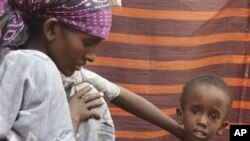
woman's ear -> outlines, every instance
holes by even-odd
[[[181,107],[177,107],[176,110],[177,121],[181,126],[183,123],[183,112]]]
[[[229,121],[224,121],[219,129],[218,128],[217,135],[222,135],[225,128],[229,125]]]
[[[45,37],[48,41],[53,41],[55,36],[56,27],[58,24],[58,20],[55,18],[48,18],[44,23],[43,29],[43,33]]]

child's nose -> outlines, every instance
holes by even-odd
[[[207,123],[208,125],[207,120],[207,119],[206,115],[201,115],[198,121],[198,124],[203,127],[207,127]]]

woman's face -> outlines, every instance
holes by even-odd
[[[55,63],[59,70],[66,76],[71,76],[74,72],[87,63],[87,61],[92,62],[95,60],[96,54],[97,45],[101,42],[102,39],[97,37],[92,36],[76,30],[60,25],[58,28],[58,32],[55,33],[54,39],[51,44],[48,48],[48,54],[52,59]]]

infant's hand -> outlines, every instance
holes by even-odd
[[[100,115],[95,112],[89,110],[92,108],[94,108],[102,105],[103,103],[104,105],[104,101],[101,99],[99,98],[103,97],[103,93],[102,92],[96,93],[87,94],[92,88],[94,86],[89,85],[85,87],[80,91],[73,96],[68,99],[69,106],[71,114],[72,120],[79,122],[91,118],[100,119]]]

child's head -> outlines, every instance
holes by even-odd
[[[186,132],[186,140],[189,141],[207,141],[211,139],[215,134],[221,135],[224,129],[229,123],[227,120],[231,108],[232,102],[232,95],[229,87],[223,80],[218,77],[214,75],[203,75],[205,76],[200,76],[193,79],[186,83],[186,84],[183,88],[182,94],[180,98],[180,107],[177,108],[177,119],[179,124],[183,124]]]
[[[47,54],[55,63],[60,71],[67,76],[72,75],[75,70],[79,70],[81,66],[86,64],[87,61],[94,61],[96,53],[97,44],[99,44],[101,40],[106,39],[111,28],[112,18],[111,10],[112,0],[45,0],[41,1],[23,0],[14,0],[10,1],[4,0],[0,5],[0,13],[1,25],[4,25],[2,31],[2,36],[0,39],[0,48],[7,47],[15,48],[17,49],[21,47],[39,50]]]

